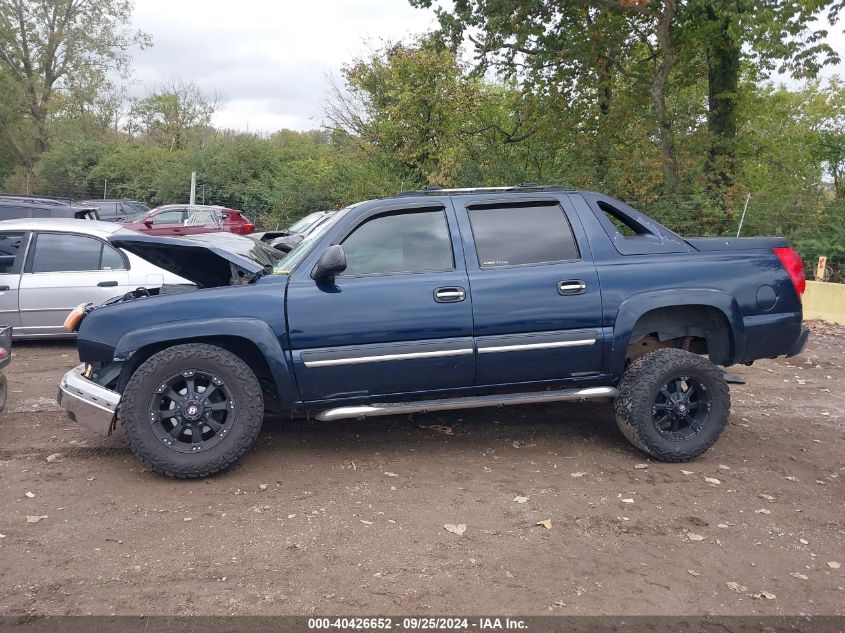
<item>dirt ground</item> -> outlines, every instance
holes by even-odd
[[[714,448],[700,460],[682,465],[655,463],[629,446],[616,429],[609,404],[549,405],[328,423],[268,421],[258,447],[227,472],[204,481],[169,481],[139,467],[120,434],[102,438],[72,424],[54,402],[59,376],[78,361],[71,343],[18,343],[9,374],[10,399],[0,421],[0,614],[523,614],[845,614],[845,388],[845,329],[816,324],[808,349],[801,357],[762,362],[735,369],[749,384],[732,387],[733,411],[729,428]],[[445,524],[467,525],[462,536],[444,529]],[[551,530],[535,524],[549,519]]]

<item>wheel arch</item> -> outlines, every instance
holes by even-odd
[[[728,366],[738,358],[744,358],[746,340],[744,323],[738,304],[732,296],[721,291],[705,289],[692,289],[683,291],[675,290],[635,295],[621,304],[616,316],[609,360],[609,369],[615,376],[621,376],[625,369],[629,346],[640,337],[656,332],[666,338],[685,336],[699,337],[706,340],[712,362]]]
[[[266,322],[256,319],[237,318],[233,319],[208,319],[200,321],[173,322],[134,330],[122,336],[114,351],[114,359],[123,362],[118,390],[122,393],[131,376],[141,364],[156,353],[173,346],[186,343],[206,343],[225,349],[242,359],[256,374],[271,408],[287,411],[293,408],[295,384],[291,376],[285,354],[274,332]]]

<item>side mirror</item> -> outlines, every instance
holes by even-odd
[[[333,245],[326,249],[321,255],[311,275],[313,279],[319,282],[333,282],[337,274],[343,272],[347,267],[346,256],[342,245]]]
[[[151,219],[146,219],[145,221],[144,219],[144,223],[148,228],[152,227],[153,223],[153,220]]]

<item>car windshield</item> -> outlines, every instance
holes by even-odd
[[[288,232],[292,234],[304,232],[321,218],[325,212],[321,211],[319,212],[312,213],[302,218],[288,228]]]
[[[274,267],[274,274],[290,274],[313,249],[319,239],[339,220],[349,211],[361,203],[358,203],[336,212],[331,215],[328,220],[324,221],[312,231],[280,261]]]

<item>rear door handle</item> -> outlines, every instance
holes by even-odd
[[[560,295],[564,296],[584,294],[586,291],[586,282],[582,280],[567,280],[563,281],[559,281],[557,285],[557,290]]]
[[[97,284],[98,287],[114,287],[118,286],[118,282],[116,281],[102,281]]]
[[[0,286],[0,291],[6,291],[10,290],[10,286],[6,285],[2,285],[4,286]]]
[[[466,292],[464,288],[460,287],[444,287],[435,289],[434,294],[434,300],[439,303],[451,303],[464,301],[466,297]]]

